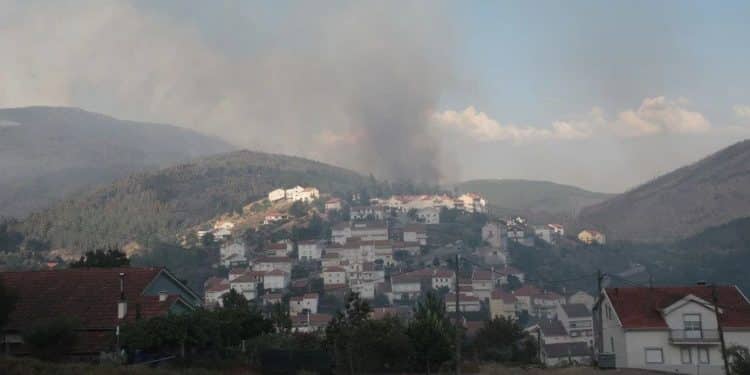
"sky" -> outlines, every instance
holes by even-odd
[[[242,147],[314,158],[385,178],[447,183],[474,178],[517,178],[552,181],[604,192],[621,192],[750,136],[750,27],[748,2],[632,1],[496,1],[414,2],[276,1],[272,2],[173,0],[30,1],[0,0],[0,108],[33,105],[75,106],[125,119],[170,123],[217,136]]]

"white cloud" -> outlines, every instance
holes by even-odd
[[[745,119],[750,119],[750,105],[735,105],[733,108],[735,114],[738,118]]]
[[[688,102],[682,98],[675,101],[661,97],[645,98],[637,110],[627,110],[619,113],[613,129],[617,135],[628,137],[636,137],[654,135],[664,133],[703,133],[711,130],[711,124],[701,113],[690,111],[684,107]]]
[[[523,142],[546,139],[583,139],[591,136],[592,130],[588,121],[556,121],[551,128],[540,128],[510,124],[502,124],[490,117],[485,113],[477,110],[473,105],[462,111],[449,110],[433,113],[434,122],[446,129],[451,129],[464,134],[479,141],[504,141]]]
[[[576,140],[587,139],[597,136],[638,137],[669,133],[703,133],[711,130],[711,124],[701,113],[690,111],[684,107],[687,103],[685,99],[669,100],[664,97],[644,98],[639,108],[620,112],[613,119],[609,119],[605,112],[600,107],[594,107],[590,112],[572,119],[554,121],[550,127],[521,126],[513,124],[504,124],[471,106],[462,111],[449,110],[433,113],[433,121],[445,129],[460,133],[481,142],[501,141],[526,142],[544,140]]]

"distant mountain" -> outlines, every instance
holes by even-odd
[[[666,174],[627,192],[582,210],[578,218],[580,224],[603,230],[609,239],[649,242],[676,240],[694,235],[710,227],[719,226],[732,220],[750,215],[750,140],[745,140],[722,150],[695,163]]]
[[[301,158],[247,151],[236,152],[206,157],[189,163],[160,170],[141,173],[121,179],[110,185],[78,196],[32,215],[14,227],[29,239],[36,239],[50,244],[52,248],[66,248],[83,249],[123,244],[130,240],[148,241],[153,239],[174,240],[181,230],[207,221],[223,213],[240,212],[243,206],[266,195],[270,190],[283,186],[305,185],[318,187],[322,192],[353,192],[372,184],[371,180],[349,170]]]
[[[234,147],[218,139],[189,130],[169,125],[141,123],[121,120],[75,108],[45,107],[0,109],[0,216],[23,216],[32,211],[43,208],[70,193],[91,185],[109,183],[134,172],[163,167],[201,156],[231,151]]]
[[[458,189],[463,192],[478,192],[485,197],[490,205],[501,211],[517,211],[521,213],[536,214],[543,213],[573,216],[583,207],[603,201],[612,195],[588,191],[577,187],[544,181],[497,179],[495,180],[473,180],[464,182],[457,185]]]

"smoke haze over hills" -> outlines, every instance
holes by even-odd
[[[452,81],[449,29],[443,25],[439,9],[423,9],[415,4],[346,3],[334,10],[309,4],[289,10],[274,10],[275,23],[263,26],[257,15],[249,16],[235,33],[250,33],[249,39],[227,49],[210,42],[190,26],[152,10],[146,11],[137,3],[111,0],[34,3],[2,1],[0,51],[14,51],[17,58],[0,62],[0,108],[40,104],[78,106],[124,118],[174,123],[218,136],[242,147],[319,158],[385,178],[437,182],[440,177],[440,148],[428,128],[429,115],[437,106],[443,90]]]

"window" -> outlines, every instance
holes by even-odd
[[[611,353],[615,353],[614,337],[610,337],[610,343],[611,349]]]
[[[608,320],[611,320],[612,318],[612,314],[611,307],[608,305],[606,305],[606,315]]]
[[[684,329],[687,331],[696,330],[700,331],[702,327],[701,320],[701,314],[684,314],[683,318],[684,322]]]
[[[685,332],[685,338],[702,338],[702,331],[701,314],[683,314],[683,321]]]
[[[691,349],[689,348],[682,348],[681,351],[681,360],[682,364],[691,364],[692,362]]]
[[[648,364],[663,364],[663,352],[661,348],[645,348],[645,362]]]
[[[698,362],[701,364],[709,364],[710,362],[709,353],[708,348],[698,348]]]

